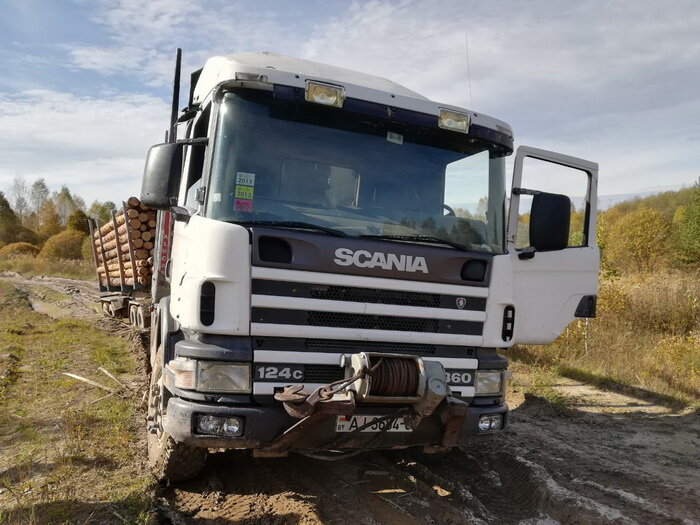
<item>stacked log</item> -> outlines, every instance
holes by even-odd
[[[143,204],[135,197],[131,197],[114,216],[114,218],[95,230],[93,234],[93,240],[97,262],[97,270],[101,285],[115,287],[140,285],[144,287],[150,287],[153,264],[154,245],[156,233],[156,212]]]

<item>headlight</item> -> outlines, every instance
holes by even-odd
[[[492,395],[496,395],[501,393],[503,384],[501,371],[476,371],[475,389],[475,393],[477,396]]]
[[[208,361],[200,361],[198,366],[197,383],[197,390],[205,392],[238,393],[250,393],[250,381],[251,369],[249,364],[236,364]]]
[[[174,376],[174,387],[205,392],[230,393],[251,393],[251,365],[247,363],[234,363],[210,361],[202,361],[180,357],[170,361],[167,366]]]

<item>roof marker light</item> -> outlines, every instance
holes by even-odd
[[[470,119],[469,115],[450,110],[440,109],[438,124],[440,128],[446,129],[463,133],[468,133],[469,123],[470,125]]]
[[[344,87],[332,85],[306,80],[305,99],[306,101],[340,108],[343,106],[344,98]]]
[[[253,73],[243,72],[236,72],[235,76],[235,80],[240,81],[252,81],[268,83],[268,76],[264,74]]]

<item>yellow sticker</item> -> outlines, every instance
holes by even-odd
[[[253,199],[254,187],[250,186],[237,185],[235,188],[235,198],[244,199]]]

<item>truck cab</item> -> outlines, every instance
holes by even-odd
[[[511,191],[506,188],[506,158],[513,154],[513,133],[507,123],[463,108],[437,103],[386,79],[299,59],[262,52],[210,58],[193,76],[188,104],[172,127],[168,143],[151,147],[144,174],[141,202],[160,210],[153,285],[152,374],[149,402],[149,455],[158,474],[172,480],[189,478],[201,470],[208,448],[251,449],[256,456],[283,456],[294,450],[314,455],[374,449],[420,447],[429,452],[444,451],[466,439],[491,435],[506,428],[509,414],[504,398],[508,361],[497,352],[516,344],[545,344],[554,340],[573,318],[594,316],[599,254],[595,242],[597,164],[540,149],[520,147],[515,155]],[[530,162],[577,176],[583,191],[573,197],[524,184]],[[572,232],[572,209],[584,217]]]

